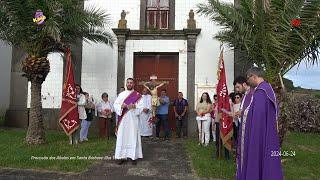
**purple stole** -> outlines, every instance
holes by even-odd
[[[128,95],[126,99],[125,99],[123,103],[128,105],[130,104],[134,104],[139,100],[140,100],[142,96],[141,95],[141,94],[136,91],[133,91],[132,93]],[[122,111],[122,115],[117,117],[119,118],[118,119],[116,129],[116,133],[118,129],[118,127],[119,127],[122,120],[124,116],[129,110],[128,108],[124,108]]]
[[[238,141],[237,150],[237,163],[236,161],[237,167],[237,175],[238,177],[240,173],[242,168],[242,163],[243,153],[242,155],[243,150],[243,146],[242,141],[244,134],[243,135],[244,131],[246,122],[243,121],[246,121],[246,118],[244,118],[244,112],[250,104],[251,102],[254,91],[254,89],[250,89],[249,92],[246,93],[244,97],[243,102],[241,109],[241,121],[239,125]]]

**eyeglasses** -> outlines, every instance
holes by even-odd
[[[252,75],[252,74],[248,76],[247,75],[247,80],[254,75]]]
[[[234,97],[237,99],[240,99],[240,97],[238,96]]]

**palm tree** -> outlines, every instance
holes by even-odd
[[[217,39],[228,44],[238,50],[245,55],[242,61],[249,61],[252,65],[254,64],[265,69],[266,73],[267,79],[273,86],[277,94],[282,110],[284,109],[286,104],[285,93],[285,89],[282,78],[290,69],[304,61],[309,65],[314,65],[319,61],[320,41],[320,0],[240,0],[239,6],[235,6],[231,4],[223,3],[218,0],[209,0],[207,4],[198,4],[198,8],[197,12],[208,17],[223,27],[224,29],[214,36]],[[279,134],[282,141],[286,131],[287,123],[282,116],[279,120]],[[281,113],[283,117],[286,113]]]
[[[26,140],[28,144],[41,144],[45,142],[45,134],[43,122],[41,96],[41,86],[50,70],[50,65],[46,55],[53,52],[65,52],[68,47],[78,39],[82,39],[86,41],[106,43],[110,45],[114,42],[114,38],[110,32],[104,30],[110,21],[109,16],[105,11],[92,7],[84,9],[84,0],[42,0],[38,1],[30,0],[8,0],[4,1],[0,0],[0,38],[11,45],[19,48],[28,54],[27,58],[22,61],[22,70],[27,80],[31,82],[31,103],[29,119],[30,119],[29,126],[27,131]],[[44,24],[40,25],[32,21],[37,10],[41,10],[46,18]]]

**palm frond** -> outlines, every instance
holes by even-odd
[[[88,7],[84,10],[85,18],[86,16],[85,22],[88,26],[101,27],[109,26],[111,21],[110,15],[105,12],[104,10],[91,6],[89,7]]]
[[[271,72],[276,74],[280,72],[283,74],[295,65],[303,61],[307,61],[310,65],[319,62],[320,38],[320,0],[270,0],[266,4],[264,0],[240,0],[240,7],[236,7],[231,4],[222,3],[217,0],[208,0],[208,4],[199,4],[197,12],[203,15],[207,16],[218,24],[222,26],[222,30],[218,32],[215,36],[218,40],[228,43],[234,48],[245,50],[245,59],[265,68]],[[301,27],[292,27],[291,22],[293,18],[299,18],[301,21]]]
[[[114,35],[110,32],[97,29],[94,28],[90,28],[88,32],[89,33],[84,34],[84,40],[89,43],[91,42],[89,41],[96,43],[104,43],[110,45],[112,47],[115,41]]]
[[[45,35],[50,37],[56,41],[59,42],[61,41],[61,29],[59,27],[58,21],[57,23],[53,18],[48,18],[50,19],[46,20],[45,26],[41,30],[44,35],[45,33]]]
[[[95,7],[91,7],[84,9],[84,0],[45,0],[34,3],[33,1],[17,0],[8,0],[4,1],[0,0],[0,39],[4,40],[14,46],[20,47],[25,51],[30,54],[44,55],[51,52],[62,51],[61,46],[74,44],[76,40],[87,38],[93,42],[100,42],[112,45],[114,41],[112,34],[107,32],[110,21],[110,15],[105,12],[105,11]],[[38,25],[32,21],[34,14],[38,9],[42,10],[46,18],[44,25]]]

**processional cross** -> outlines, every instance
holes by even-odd
[[[143,86],[150,91],[152,98],[152,118],[155,119],[156,113],[156,109],[160,104],[160,103],[158,95],[158,88],[159,88],[166,84],[170,84],[169,83],[168,81],[161,81],[163,82],[157,81],[157,76],[154,75],[150,76],[150,81],[148,82],[142,81],[138,84]]]

